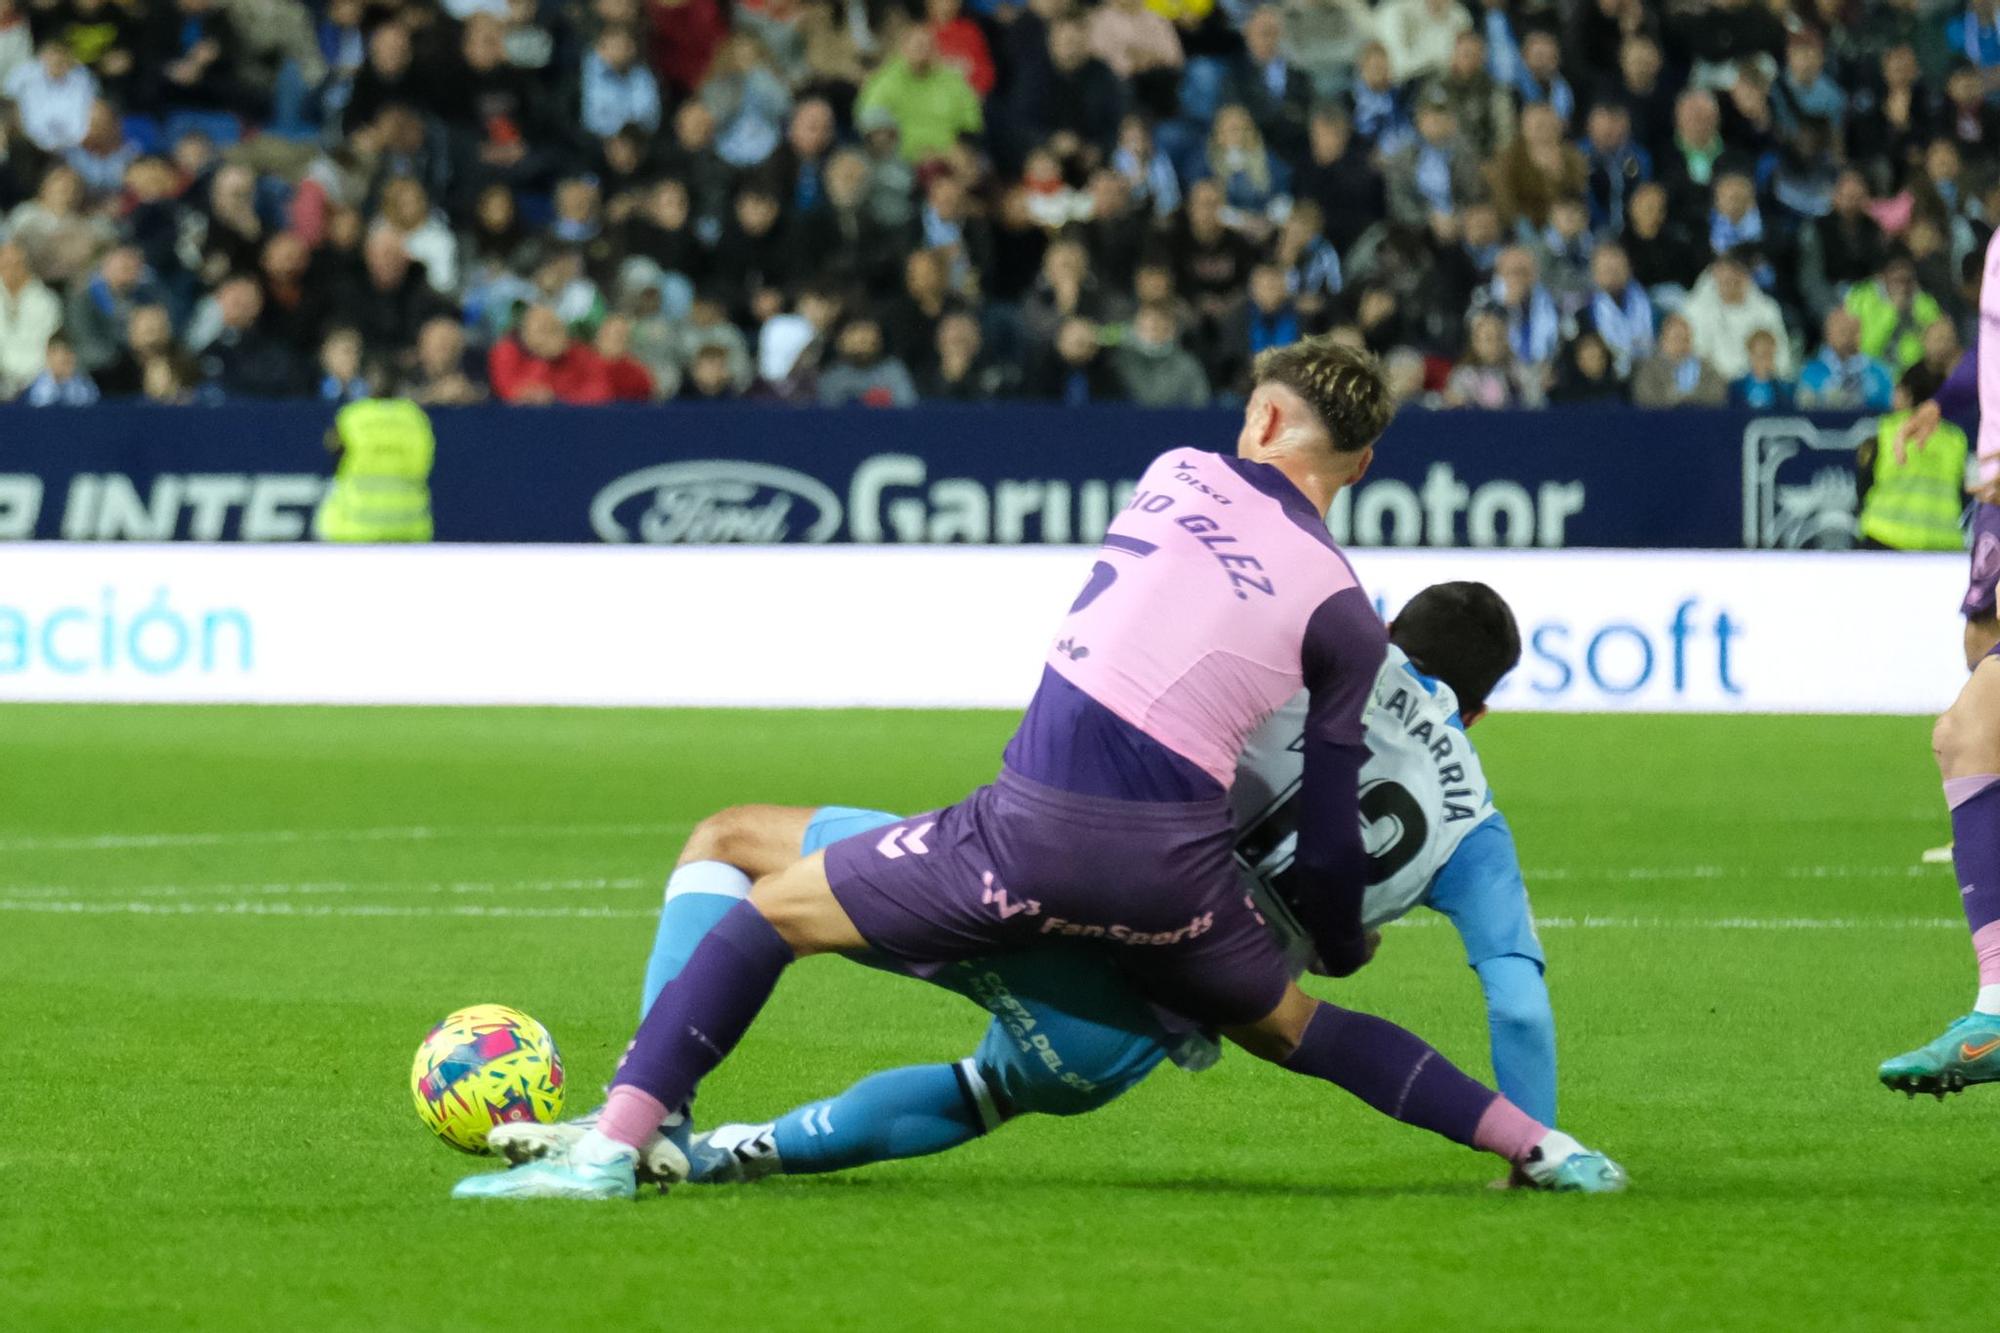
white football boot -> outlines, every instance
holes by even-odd
[[[774,1123],[756,1124],[726,1124],[694,1137],[689,1146],[688,1157],[690,1167],[687,1179],[690,1184],[741,1184],[783,1172],[783,1165],[776,1146]]]
[[[1607,1156],[1591,1150],[1559,1131],[1551,1131],[1518,1166],[1534,1188],[1551,1192],[1616,1193],[1626,1189],[1629,1183],[1625,1171]]]
[[[496,1126],[488,1133],[488,1149],[516,1166],[566,1154],[597,1122],[600,1107],[574,1119],[554,1123],[514,1122]],[[689,1175],[689,1156],[685,1146],[690,1126],[685,1114],[676,1113],[640,1148],[634,1169],[636,1181],[665,1187],[685,1181]]]

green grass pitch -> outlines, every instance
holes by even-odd
[[[1493,1194],[1490,1161],[1381,1119],[1344,1095],[1234,1055],[1198,1077],[1168,1068],[1100,1115],[1017,1123],[957,1154],[854,1173],[594,1206],[455,1205],[448,1186],[478,1166],[420,1129],[407,1094],[408,1061],[426,1026],[462,1003],[505,1001],[546,1021],[565,1052],[575,1103],[589,1102],[628,1039],[660,881],[688,827],[709,808],[744,800],[918,807],[950,800],[990,774],[1011,719],[995,714],[60,708],[0,709],[0,1107],[0,1328],[19,1329],[867,1328],[1996,1329],[1990,1255],[2000,1182],[2000,1089],[1909,1103],[1873,1083],[1876,1061],[1928,1037],[1967,1006],[1975,980],[1950,873],[1914,863],[1949,834],[1920,719],[1495,717],[1474,733],[1520,838],[1548,953],[1561,1033],[1564,1124],[1625,1161],[1635,1188],[1613,1200]],[[960,999],[827,958],[796,968],[738,1054],[703,1090],[704,1117],[767,1116],[881,1066],[968,1053],[985,1017]],[[1395,928],[1371,969],[1325,993],[1411,1025],[1481,1076],[1489,1074],[1477,988],[1447,928]]]

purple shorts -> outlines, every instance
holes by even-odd
[[[1996,585],[2000,585],[2000,507],[1980,502],[1975,507],[1972,525],[1972,540],[1969,585],[1960,611],[1966,619],[1978,620],[1991,619],[1996,615]]]
[[[834,894],[869,945],[925,976],[944,963],[1059,942],[1074,942],[1113,958],[1152,1002],[1204,1025],[1226,1027],[1261,1019],[1277,1005],[1291,979],[1286,958],[1243,888],[1233,860],[1234,827],[1225,798],[1194,804],[1141,803],[1075,795],[1006,772],[956,805],[840,841],[825,849],[825,871]]]

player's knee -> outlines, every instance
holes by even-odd
[[[1275,1064],[1284,1064],[1298,1048],[1298,1038],[1285,1032],[1255,1027],[1230,1030],[1227,1035],[1232,1042],[1253,1056]]]
[[[1932,743],[1942,774],[1947,777],[2000,771],[2000,717],[1989,701],[1962,697],[1938,719],[1933,731]]]
[[[1297,985],[1290,985],[1275,1008],[1261,1020],[1225,1029],[1225,1036],[1233,1043],[1252,1055],[1272,1063],[1282,1064],[1289,1060],[1303,1039],[1307,1027],[1319,1009],[1326,1006],[1304,993]]]
[[[754,859],[753,854],[758,844],[756,807],[736,805],[711,814],[697,824],[685,844],[679,860],[680,865],[698,861],[715,861],[746,868]]]
[[[1496,1034],[1504,1034],[1517,1039],[1525,1039],[1543,1031],[1550,1026],[1550,1014],[1546,1005],[1522,998],[1489,999],[1489,1025]]]

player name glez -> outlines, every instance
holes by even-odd
[[[1220,522],[1205,514],[1191,513],[1178,516],[1174,522],[1208,548],[1231,582],[1236,598],[1247,601],[1250,590],[1269,596],[1275,595],[1274,585],[1268,576],[1245,574],[1244,570],[1263,570],[1263,563],[1253,555],[1221,551],[1219,547],[1237,542],[1237,538],[1221,531]],[[1174,497],[1155,492],[1137,491],[1127,508],[1150,514],[1160,514],[1176,506]],[[1230,501],[1187,473],[1176,473],[1176,480],[1185,480],[1197,489],[1225,504]]]

